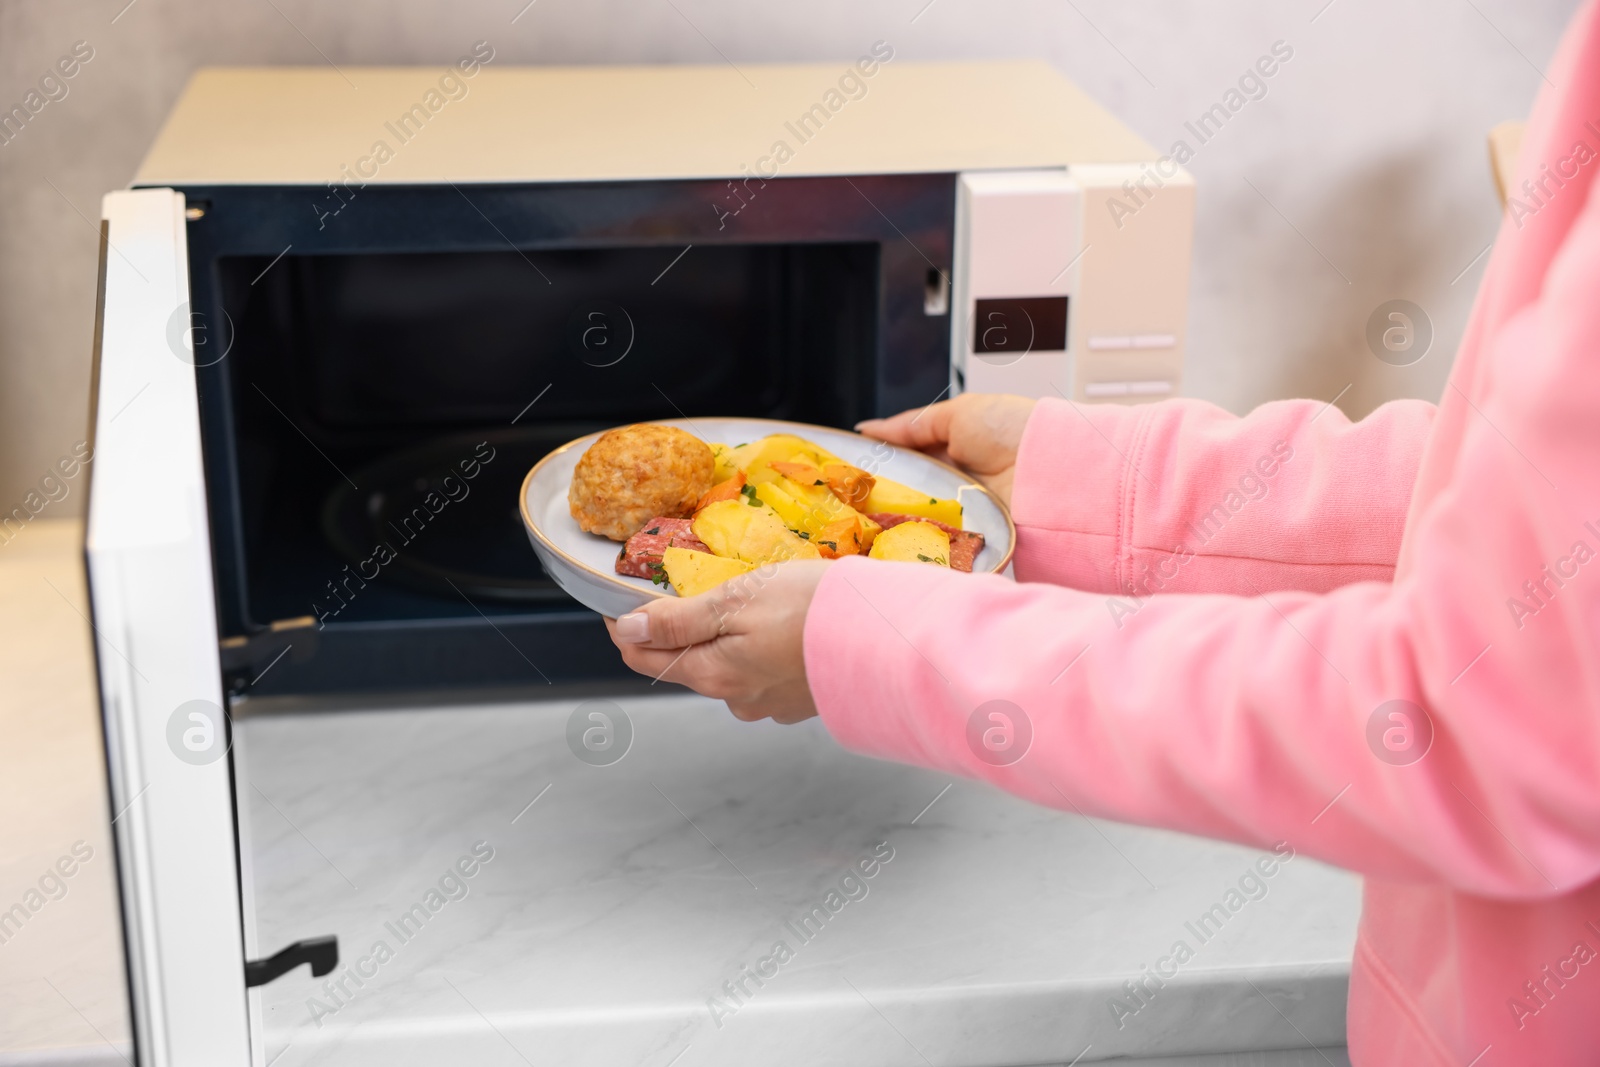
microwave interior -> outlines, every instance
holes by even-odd
[[[948,380],[948,318],[926,295],[948,271],[952,185],[947,175],[880,178],[869,202],[857,179],[770,181],[735,218],[710,207],[728,183],[595,187],[361,189],[330,218],[321,191],[213,189],[188,194],[193,349],[200,394],[220,626],[229,685],[258,695],[600,681],[626,676],[598,618],[575,603],[543,573],[521,523],[518,491],[529,468],[552,449],[595,430],[637,421],[729,414],[847,427],[868,416],[934,400]]]

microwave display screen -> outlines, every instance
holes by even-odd
[[[973,321],[973,353],[1018,355],[1032,351],[1064,351],[1066,347],[1068,314],[1068,296],[976,300]]]

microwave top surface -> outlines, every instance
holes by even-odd
[[[136,175],[134,186],[485,182],[497,183],[892,174],[1155,161],[1159,153],[1044,61],[907,63],[881,42],[858,58],[806,64],[542,67],[498,66],[488,46],[463,45],[461,58],[433,66],[207,68],[194,74]]]

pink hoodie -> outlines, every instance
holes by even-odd
[[[1355,425],[1323,402],[1273,402],[1240,419],[1196,400],[1127,407],[1042,401],[1027,426],[1016,471],[1017,582],[849,558],[829,569],[806,619],[804,655],[821,717],[840,743],[859,752],[980,777],[1036,803],[1270,847],[1279,841],[1368,877],[1349,995],[1349,1046],[1355,1064],[1558,1065],[1600,1061],[1600,443],[1600,199],[1589,195],[1600,146],[1600,20],[1592,3],[1574,18],[1527,131],[1519,176],[1536,184],[1506,218],[1441,406],[1392,402]],[[1016,763],[979,759],[993,700],[1032,742]]]

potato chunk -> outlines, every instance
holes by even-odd
[[[736,559],[723,557],[670,545],[663,553],[662,565],[668,580],[678,595],[687,597],[705,592],[732,578],[754,569],[752,564]]]
[[[810,442],[791,434],[775,434],[733,449],[730,457],[734,466],[745,473],[752,485],[775,479],[778,475],[770,466],[775,462],[800,462],[819,467],[827,463],[841,462],[836,457]]]
[[[785,480],[779,479],[751,487],[757,498],[773,510],[789,529],[808,535],[821,527],[810,521],[806,505],[787,491]]]
[[[712,452],[714,462],[713,483],[721,483],[732,477],[738,470],[733,459],[734,450],[725,444],[717,443],[708,444]]]
[[[930,563],[948,568],[950,555],[950,538],[945,531],[929,522],[905,522],[882,531],[875,539],[869,554],[870,558],[886,560]]]
[[[896,482],[879,477],[871,489],[864,511],[871,514],[890,513],[918,516],[939,521],[958,529],[962,528],[962,505],[955,499],[934,498],[923,492]]]
[[[714,554],[755,565],[797,558],[821,558],[817,548],[791,531],[773,509],[759,503],[752,507],[748,499],[718,501],[697,513],[692,522],[693,532]]]
[[[805,479],[804,470],[821,473],[814,468],[797,468],[792,464],[779,464],[791,473],[773,481],[760,484],[754,490],[760,499],[771,506],[789,528],[816,545],[825,559],[867,551],[881,526],[841,501],[824,485],[814,484],[822,480],[797,480],[793,475],[798,472]]]

